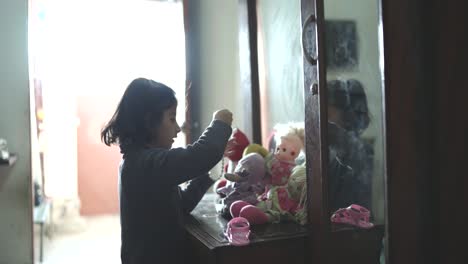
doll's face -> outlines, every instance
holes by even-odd
[[[280,143],[277,147],[275,153],[276,158],[280,160],[285,161],[294,162],[294,161],[297,157],[298,156],[301,149],[302,144],[299,138],[295,137],[287,136],[289,137],[282,137]]]

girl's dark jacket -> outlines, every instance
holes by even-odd
[[[208,176],[208,172],[219,162],[223,155],[228,140],[232,132],[230,125],[215,119],[195,143],[185,148],[164,149],[156,148],[140,148],[127,151],[124,155],[119,171],[120,213],[121,225],[121,258],[123,264],[190,263],[187,254],[185,233],[183,227],[183,217],[192,211],[213,182]],[[178,185],[191,180],[186,189],[181,189]]]

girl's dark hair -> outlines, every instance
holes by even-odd
[[[358,80],[350,79],[345,81],[339,80],[332,80],[327,83],[329,104],[333,105],[343,113],[342,117],[343,117],[344,128],[349,131],[353,131],[360,134],[369,126],[370,120],[366,95],[362,85]]]
[[[119,144],[122,153],[126,153],[130,148],[137,147],[142,147],[149,142],[155,135],[155,128],[159,126],[162,120],[164,111],[177,104],[175,93],[172,89],[163,84],[143,78],[139,78],[132,81],[128,86],[115,112],[110,120],[101,131],[101,139],[106,145]]]

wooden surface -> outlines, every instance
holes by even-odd
[[[245,98],[243,102],[244,107],[251,110],[251,117],[245,118],[242,124],[242,131],[255,143],[261,143],[261,127],[259,97],[259,86],[257,46],[257,15],[254,1],[242,0],[238,0],[239,28],[239,53],[240,75],[240,86],[242,97]]]
[[[328,200],[328,177],[326,177],[328,171],[327,167],[328,165],[327,128],[326,124],[327,120],[326,93],[327,95],[325,72],[325,54],[323,33],[324,31],[323,25],[324,21],[323,6],[323,0],[312,1],[310,0],[301,0],[301,18],[303,30],[305,30],[305,24],[310,16],[315,17],[315,22],[311,26],[315,27],[315,34],[305,34],[304,42],[310,43],[309,45],[317,49],[318,61],[317,65],[313,65],[304,57],[303,61],[304,75],[305,117],[306,153],[308,192],[308,209],[309,221],[311,225],[311,244],[310,250],[312,257],[311,261],[317,263],[322,263],[326,256],[328,242],[330,223],[329,219]]]
[[[468,2],[456,0],[439,1],[431,0],[418,0],[414,1],[394,0],[383,2],[383,19],[387,108],[386,125],[388,149],[387,153],[388,175],[387,179],[389,238],[388,249],[390,263],[466,263],[468,258],[466,243],[465,219],[467,175],[468,145],[468,103],[468,82],[466,76],[467,48],[468,42],[467,17]]]
[[[307,228],[293,222],[277,224],[271,224],[252,226],[251,231],[250,244],[242,247],[231,246],[224,235],[228,220],[224,219],[215,212],[215,194],[207,194],[186,220],[186,229],[189,235],[193,257],[203,263],[255,263],[254,260],[270,263],[279,263],[280,260],[288,259],[288,263],[305,263],[307,250],[307,240],[308,232]]]
[[[325,252],[325,260],[321,263],[370,263],[379,264],[380,257],[385,229],[383,225],[377,225],[371,229],[361,229],[352,227],[332,225],[331,228],[331,232],[329,236],[329,241],[330,245]]]

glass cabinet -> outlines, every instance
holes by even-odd
[[[309,189],[309,211],[312,246],[313,255],[315,260],[333,263],[350,259],[360,263],[375,263],[385,258],[382,249],[384,233],[385,213],[385,154],[383,57],[381,33],[380,0],[349,1],[333,0],[321,0],[311,1],[303,0],[302,7],[304,62],[304,76],[313,76],[305,79],[304,85],[306,112],[306,128]],[[355,227],[349,228],[340,224],[352,222]]]
[[[221,239],[227,221],[218,218],[208,207],[213,204],[203,202],[187,226],[198,263],[320,263],[461,263],[464,259],[462,218],[456,216],[459,209],[466,207],[464,181],[466,173],[466,118],[467,78],[463,75],[466,62],[466,1],[398,0],[238,0],[239,22],[239,44],[241,72],[240,88],[247,102],[242,107],[248,111],[246,119],[254,140],[270,148],[271,134],[277,124],[292,122],[304,125],[305,134],[305,160],[307,173],[307,206],[308,220],[306,225],[270,224],[252,228],[253,236],[249,246],[233,247]],[[360,216],[354,219],[356,226],[339,224],[349,214]],[[184,5],[210,2],[184,0]],[[197,85],[197,76],[189,71],[189,78]],[[193,55],[194,67],[202,67]],[[350,203],[360,205],[347,208]]]
[[[236,248],[228,245],[222,234],[227,222],[216,216],[210,199],[206,198],[195,210],[187,227],[194,245],[196,257],[210,263],[233,263],[237,260],[252,264],[255,259],[276,263],[285,257],[292,263],[335,263],[352,259],[354,263],[378,263],[384,259],[385,215],[385,154],[384,97],[382,31],[379,0],[348,1],[344,0],[258,0],[254,1],[239,1],[239,10],[248,15],[244,17],[249,35],[248,55],[256,59],[250,59],[251,79],[249,88],[257,101],[252,103],[258,110],[252,112],[253,119],[261,123],[253,125],[253,134],[260,135],[262,145],[274,151],[274,134],[279,124],[293,124],[303,130],[304,150],[302,160],[307,172],[307,222],[304,226],[293,223],[270,224],[253,229],[253,238],[249,246]]]

